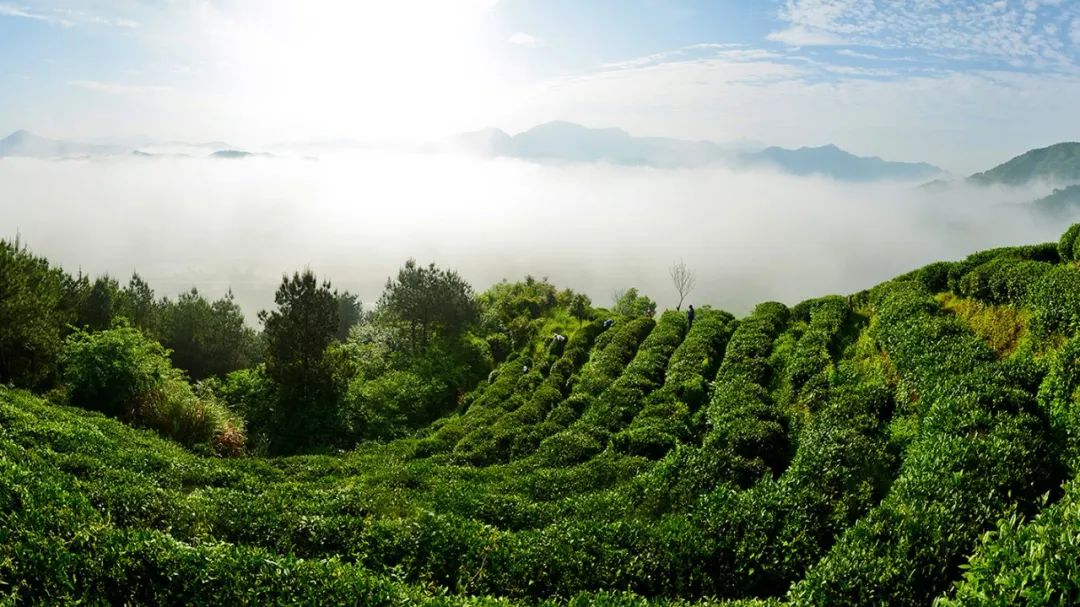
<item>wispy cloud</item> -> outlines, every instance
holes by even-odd
[[[779,42],[793,46],[832,46],[844,44],[844,40],[838,36],[823,30],[801,25],[796,25],[789,28],[769,33],[767,39],[772,41]]]
[[[512,44],[529,48],[540,48],[546,46],[546,41],[540,38],[524,32],[519,31],[510,36],[507,41]]]
[[[768,35],[767,39],[795,46],[844,44],[888,48],[915,48],[937,53],[996,60],[1012,66],[1048,69],[1076,66],[1080,43],[1077,21],[1080,17],[1075,3],[1056,0],[958,0],[898,0],[887,2],[868,0],[787,0],[778,15],[785,27]]]
[[[130,29],[139,27],[139,23],[131,19],[110,17],[94,14],[79,10],[65,8],[41,9],[33,8],[7,3],[0,3],[0,16],[15,17],[43,22],[54,26],[69,27],[92,25]]]
[[[173,91],[172,87],[167,86],[155,85],[134,84],[113,82],[107,82],[91,80],[68,80],[68,85],[89,90],[113,94],[126,95],[142,95],[166,93]]]

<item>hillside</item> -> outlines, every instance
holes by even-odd
[[[341,455],[221,458],[195,454],[146,430],[24,391],[0,389],[0,603],[61,602],[164,604],[527,604],[534,601],[641,605],[650,600],[739,599],[738,605],[906,605],[992,603],[1074,604],[1080,597],[1080,391],[1080,224],[1054,244],[991,250],[957,262],[938,262],[848,297],[826,296],[792,306],[766,301],[743,319],[703,306],[690,327],[684,313],[668,310],[657,318],[612,316],[600,309],[580,323],[558,312],[536,319],[540,327],[443,417],[404,439],[368,443]],[[550,339],[551,326],[569,336],[565,342]]]
[[[1050,194],[1033,202],[1032,205],[1036,210],[1050,215],[1061,216],[1065,216],[1080,206],[1080,185],[1071,185],[1066,187],[1056,189]]]
[[[973,183],[981,185],[1001,184],[1006,185],[1020,185],[1039,179],[1061,183],[1080,181],[1080,142],[1063,142],[1048,147],[1030,150],[987,171],[972,175],[967,179]]]
[[[567,122],[557,121],[538,125],[518,134],[510,135],[498,129],[491,129],[458,135],[454,140],[458,146],[482,155],[511,157],[534,161],[565,163],[605,162],[622,165],[673,168],[689,168],[716,165],[740,168],[762,166],[797,175],[820,175],[846,181],[909,180],[929,179],[942,173],[941,169],[925,163],[908,163],[887,161],[876,157],[859,157],[831,145],[814,148],[806,147],[792,150],[776,147],[750,151],[737,144],[723,144],[705,140],[695,141],[658,137],[636,137],[619,128],[598,129]]]

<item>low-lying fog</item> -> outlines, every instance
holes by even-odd
[[[273,294],[282,274],[308,265],[320,275],[374,303],[387,279],[408,257],[456,269],[479,291],[504,277],[514,280],[530,274],[588,293],[597,305],[609,305],[612,290],[636,286],[664,306],[675,306],[667,267],[680,259],[697,272],[698,284],[689,301],[745,313],[755,302],[773,299],[792,304],[808,297],[856,291],[931,261],[960,258],[982,248],[1056,240],[1067,222],[1043,220],[1013,203],[1030,201],[1049,192],[1047,187],[997,190],[962,188],[946,193],[928,193],[909,184],[854,185],[761,172],[739,173],[724,169],[666,170],[599,165],[558,167],[450,155],[372,152],[314,160],[275,158],[222,159],[116,158],[58,161],[0,158],[0,237],[20,235],[31,249],[72,271],[113,274],[124,282],[136,268],[160,294],[173,296],[193,285],[214,298],[231,287],[253,325],[255,311],[273,306]]]

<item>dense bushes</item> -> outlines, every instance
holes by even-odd
[[[1076,489],[1060,480],[1076,477],[1080,348],[1067,315],[1069,295],[1051,292],[1069,286],[1055,245],[986,251],[959,263],[936,264],[852,297],[825,296],[792,307],[765,303],[741,321],[703,307],[689,332],[683,314],[667,312],[658,319],[618,317],[610,329],[571,312],[577,294],[555,292],[544,280],[501,286],[481,308],[481,323],[456,335],[412,339],[368,314],[343,342],[340,323],[318,322],[300,357],[272,346],[268,362],[189,387],[140,325],[72,336],[68,367],[70,402],[106,410],[189,443],[215,444],[200,432],[219,398],[256,428],[272,427],[284,384],[269,371],[306,361],[333,394],[338,435],[350,439],[378,437],[344,453],[262,459],[205,457],[101,415],[0,388],[0,603],[52,602],[470,604],[529,603],[679,604],[708,597],[744,605],[926,604],[938,596],[952,603],[1076,602]],[[113,282],[103,280],[94,308],[108,309]],[[1041,330],[1014,333],[1028,318],[1041,318]],[[441,410],[454,412],[411,434]],[[311,299],[341,310],[339,297]]]
[[[1054,356],[1049,371],[1044,380],[1038,394],[1039,404],[1048,415],[1066,448],[1065,457],[1075,470],[1080,470],[1080,335],[1066,342]]]
[[[952,591],[937,604],[947,607],[972,604],[1013,605],[1074,605],[1080,603],[1080,517],[1080,488],[1075,480],[1065,486],[1065,496],[1058,502],[1047,507],[1032,521],[1015,512],[999,521],[997,529],[985,535],[982,543],[967,565],[963,577]]]
[[[135,329],[128,327],[118,327],[113,329],[94,333],[76,332],[67,339],[62,356],[64,379],[72,402],[152,429],[188,447],[201,447],[222,454],[237,455],[243,453],[246,441],[242,422],[221,404],[208,395],[197,396],[179,372],[170,366],[167,350]]]
[[[1080,332],[1080,268],[1073,266],[1059,266],[1048,272],[1034,287],[1029,299],[1033,315],[1033,327],[1042,334],[1058,333],[1070,335]]]
[[[899,393],[903,399],[916,398],[920,421],[919,435],[905,450],[901,471],[882,504],[844,533],[835,548],[794,587],[791,597],[796,604],[861,604],[868,602],[920,605],[945,589],[947,580],[955,576],[963,556],[1014,500],[1027,509],[1037,495],[1048,488],[1058,473],[1047,426],[1034,410],[1031,396],[999,385],[1000,371],[990,350],[951,319],[938,313],[928,291],[914,283],[901,281],[876,288],[872,296],[878,317],[876,336],[900,374]]]
[[[1040,261],[1018,260],[1007,258],[996,258],[977,266],[959,278],[956,291],[960,295],[977,299],[992,304],[1008,304],[1023,305],[1026,301],[1029,293],[1054,266],[1049,263]]]
[[[789,457],[786,416],[779,410],[768,390],[773,371],[768,361],[775,340],[787,322],[789,310],[781,304],[772,302],[759,305],[751,316],[741,322],[729,341],[725,358],[720,367],[706,413],[707,428],[702,449],[719,457],[721,473],[714,480],[727,479],[745,487],[767,472],[778,473]]]

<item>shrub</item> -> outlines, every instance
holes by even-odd
[[[1080,337],[1075,337],[1065,343],[1059,351],[1053,356],[1049,372],[1046,376],[1038,392],[1039,405],[1049,414],[1051,421],[1063,439],[1067,448],[1067,457],[1073,465],[1074,470],[1080,468],[1080,347]]]
[[[1012,605],[1080,605],[1080,551],[1077,546],[1076,522],[1080,519],[1080,487],[1075,480],[1065,485],[1065,498],[1046,508],[1031,521],[1016,511],[1000,519],[996,529],[988,534],[968,563],[962,578],[947,595],[934,603],[947,607],[975,604]]]
[[[1033,314],[1033,327],[1043,336],[1056,333],[1070,335],[1080,332],[1080,269],[1072,266],[1058,266],[1045,274],[1034,287],[1029,299]]]
[[[71,402],[152,429],[188,447],[199,446],[226,455],[239,455],[243,450],[245,442],[242,422],[222,404],[208,396],[197,396],[179,371],[171,367],[166,349],[134,328],[119,326],[109,330],[90,333],[79,330],[67,339],[62,357],[64,376]]]
[[[1080,240],[1080,222],[1069,227],[1062,235],[1057,246],[1057,251],[1059,256],[1062,261],[1074,261],[1080,258],[1080,246],[1078,246],[1078,240]]]
[[[130,327],[120,326],[110,330],[95,332],[78,331],[67,338],[62,356],[64,376],[72,402],[117,417],[132,417],[143,402],[162,390],[168,379],[177,377],[168,360],[168,351],[158,343],[145,337],[139,330]]]

